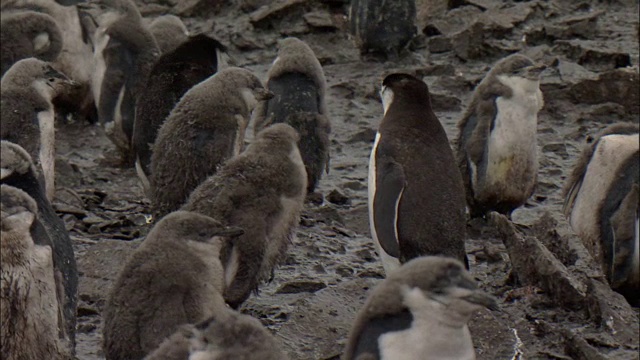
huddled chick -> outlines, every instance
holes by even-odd
[[[222,295],[224,289],[224,271],[219,259],[221,250],[225,244],[243,233],[243,229],[226,227],[212,218],[196,213],[177,211],[166,216],[157,223],[127,261],[110,290],[104,314],[104,349],[107,360],[131,360],[142,359],[156,348],[181,325],[199,322],[212,315],[218,307],[225,307]]]
[[[260,132],[244,152],[226,162],[214,176],[210,177],[194,190],[183,209],[197,212],[213,217],[230,226],[237,226],[245,230],[244,234],[231,244],[223,253],[222,259],[225,270],[225,301],[234,308],[239,307],[257,287],[261,280],[270,279],[275,265],[283,258],[295,231],[304,202],[307,185],[307,176],[297,144],[300,135],[290,126],[282,123],[273,125]]]

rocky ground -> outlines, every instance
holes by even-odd
[[[308,202],[286,262],[275,273],[275,279],[244,305],[242,311],[258,318],[274,332],[293,359],[338,359],[353,318],[372,287],[382,279],[383,271],[369,235],[366,182],[369,151],[383,110],[377,93],[380,81],[387,73],[401,71],[421,76],[431,89],[434,107],[451,140],[457,135],[456,124],[471,96],[474,88],[495,61],[508,54],[519,51],[550,67],[543,73],[542,88],[546,104],[539,116],[538,137],[540,167],[537,191],[526,206],[512,214],[516,228],[498,217],[470,224],[467,246],[472,272],[482,287],[500,299],[502,312],[481,311],[472,321],[471,328],[479,359],[638,359],[637,309],[632,310],[624,300],[602,287],[601,277],[577,239],[571,233],[561,213],[561,188],[585,140],[607,124],[618,121],[638,122],[640,107],[638,68],[638,1],[576,1],[418,0],[419,26],[422,32],[409,53],[396,60],[384,62],[361,59],[346,33],[347,0],[300,0],[272,1],[137,0],[143,15],[151,18],[168,11],[181,15],[191,31],[209,32],[228,45],[235,65],[248,68],[263,78],[276,53],[276,40],[295,35],[308,43],[322,62],[328,83],[328,105],[333,126],[330,171],[321,181],[319,190],[324,196],[324,202]],[[66,223],[74,241],[81,278],[77,354],[79,359],[101,359],[101,317],[108,288],[126,259],[148,231],[149,202],[144,196],[133,169],[118,167],[112,145],[100,128],[76,119],[76,123],[58,124],[56,209]]]

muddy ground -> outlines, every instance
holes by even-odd
[[[537,190],[528,203],[513,214],[513,222],[528,230],[547,212],[556,220],[558,233],[570,234],[561,214],[561,187],[585,139],[614,121],[638,122],[638,1],[496,1],[492,0],[418,1],[420,30],[425,30],[408,53],[391,61],[362,60],[346,33],[347,1],[292,0],[277,2],[250,0],[242,2],[216,1],[137,0],[143,15],[150,18],[169,11],[179,14],[191,30],[209,32],[228,45],[235,64],[250,69],[263,78],[276,53],[276,40],[286,36],[298,36],[309,44],[323,64],[328,83],[328,106],[333,124],[330,171],[318,186],[325,199],[321,204],[308,202],[286,262],[276,270],[274,281],[266,285],[241,308],[272,329],[293,359],[338,359],[349,328],[369,289],[381,280],[383,271],[369,236],[366,183],[369,152],[383,110],[377,93],[380,81],[388,72],[403,71],[422,76],[432,91],[434,107],[451,140],[457,135],[456,125],[477,84],[495,61],[510,53],[519,51],[550,66],[543,74],[542,87],[546,104],[539,116],[538,137],[540,167]],[[77,354],[79,359],[101,359],[101,317],[108,288],[127,257],[148,231],[149,202],[144,196],[133,169],[118,167],[113,147],[100,128],[78,119],[57,127],[57,210],[71,231],[81,275]],[[594,321],[585,308],[564,306],[538,286],[517,281],[503,242],[482,222],[470,224],[467,246],[472,272],[482,287],[500,299],[503,312],[482,311],[470,323],[479,359],[606,359],[638,359],[638,333],[622,339]],[[567,264],[569,271],[579,271],[579,264]]]

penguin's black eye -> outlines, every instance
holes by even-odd
[[[48,81],[52,83],[55,82],[55,78],[49,78]]]

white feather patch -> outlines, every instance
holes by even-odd
[[[124,133],[123,127],[122,106],[125,94],[125,86],[123,86],[120,91],[118,97],[114,114],[116,129],[121,129]]]
[[[50,202],[52,201],[55,193],[55,129],[54,125],[55,117],[53,107],[50,107],[50,109],[46,111],[42,111],[37,113],[38,122],[40,134],[40,139],[39,160],[44,174],[46,195]]]
[[[394,97],[393,91],[385,86],[382,86],[381,91],[382,92],[380,92],[384,110],[384,114],[386,114],[389,108],[393,101]]]
[[[238,270],[239,264],[239,252],[236,247],[233,247],[232,251],[224,270],[225,278],[225,287],[229,287],[235,278]]]
[[[605,136],[600,139],[588,164],[570,216],[570,222],[573,229],[580,237],[599,242],[600,236],[598,208],[600,204],[606,200],[607,191],[619,172],[622,165],[631,155],[640,148],[638,134],[626,135],[613,134]]]
[[[5,168],[1,168],[0,171],[0,179],[3,179],[11,175],[14,171],[13,169]]]
[[[136,172],[138,176],[142,186],[144,192],[147,197],[150,197],[150,181],[142,168],[142,164],[141,166],[140,161],[137,157],[135,164]]]
[[[42,32],[37,34],[33,40],[34,53],[38,53],[47,49],[50,45],[50,38],[48,33],[46,32]]]
[[[96,107],[99,107],[101,88],[104,78],[106,70],[106,64],[103,52],[107,45],[110,39],[110,36],[106,34],[105,29],[100,28],[96,32],[95,38],[94,63],[94,68],[91,85]]]
[[[373,205],[376,192],[376,163],[375,158],[377,149],[381,136],[379,132],[376,135],[369,162],[368,183],[368,203],[370,230],[375,247],[381,259],[384,268],[387,275],[400,267],[399,259],[389,255],[385,252],[379,242],[375,227],[374,209]],[[400,198],[396,204],[396,224],[397,222],[397,208]],[[397,234],[397,227],[396,229],[396,236]]]

